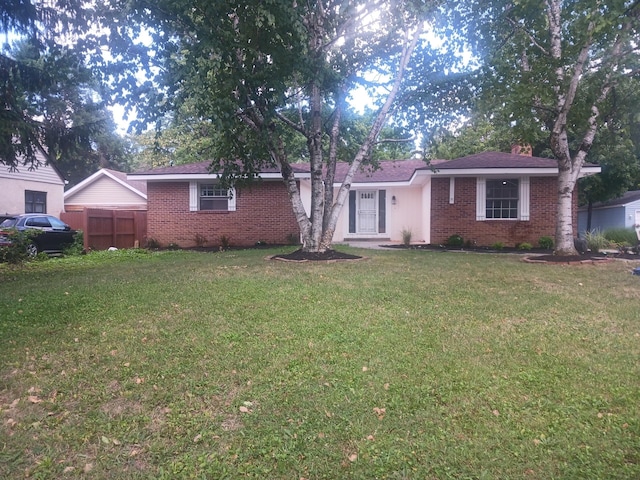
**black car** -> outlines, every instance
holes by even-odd
[[[21,231],[32,230],[40,232],[33,236],[27,248],[30,256],[34,256],[41,252],[49,254],[61,253],[65,247],[73,243],[76,231],[71,229],[68,225],[56,217],[51,215],[41,214],[22,214],[18,215],[14,215],[4,219],[0,224],[0,247],[10,245],[11,241],[5,230],[10,228],[14,228]]]

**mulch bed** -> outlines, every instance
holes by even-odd
[[[271,259],[294,262],[319,261],[345,261],[360,260],[365,257],[345,253],[334,250],[328,250],[322,253],[305,252],[300,249],[288,254],[280,254],[270,257]]]

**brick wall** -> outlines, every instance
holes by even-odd
[[[444,243],[451,235],[458,234],[466,241],[471,241],[482,246],[489,246],[499,241],[508,246],[514,246],[518,243],[527,242],[535,246],[541,236],[555,237],[556,206],[557,202],[557,177],[530,177],[530,221],[498,220],[476,221],[476,178],[455,178],[455,204],[449,204],[449,178],[432,178],[431,243],[438,244]],[[574,230],[577,226],[577,194],[574,195]]]
[[[231,246],[252,246],[260,240],[271,244],[287,244],[291,234],[298,237],[299,231],[285,187],[281,181],[265,181],[250,187],[236,189],[236,212],[189,211],[189,182],[148,182],[148,207],[147,238],[157,240],[163,247],[173,242],[183,248],[196,246],[196,237],[200,236],[207,239],[206,246],[220,246],[223,235],[228,238]]]

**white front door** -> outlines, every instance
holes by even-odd
[[[377,192],[373,190],[371,191],[358,191],[357,204],[357,232],[361,234],[377,234]]]
[[[636,210],[635,215],[635,227],[637,236],[639,241],[640,241],[640,210]]]

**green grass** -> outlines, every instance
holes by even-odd
[[[295,264],[263,260],[276,249],[218,253],[168,252],[157,253],[115,252],[37,262],[21,268],[0,266],[0,478],[111,478],[456,479],[640,478],[640,280],[629,273],[633,265],[620,261],[597,265],[564,266],[521,263],[516,255],[348,250],[370,257],[357,263]]]

